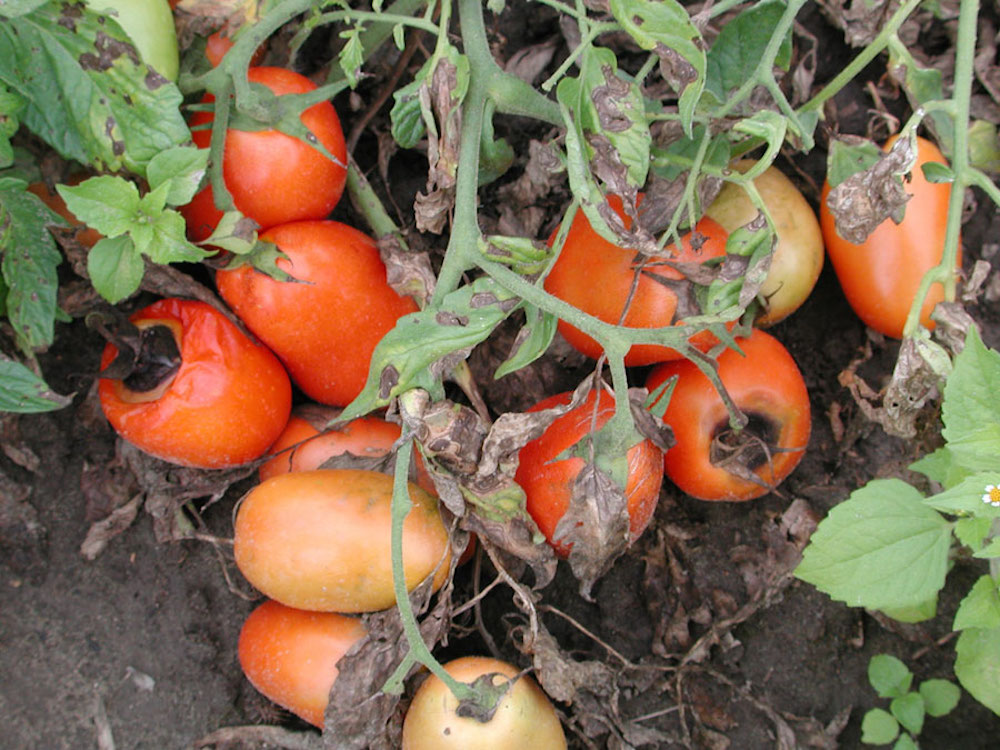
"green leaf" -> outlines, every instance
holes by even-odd
[[[1000,538],[993,538],[986,547],[974,553],[973,557],[986,559],[995,558],[1000,558]]]
[[[907,468],[916,471],[941,484],[947,488],[955,485],[967,477],[970,472],[960,466],[947,446],[943,446],[913,463]]]
[[[162,213],[166,205],[166,201],[169,191],[170,185],[167,183],[163,183],[154,189],[152,189],[140,198],[139,207],[139,211],[144,215],[143,220],[155,219]]]
[[[1000,173],[1000,140],[997,125],[986,120],[975,120],[970,124],[968,132],[969,159],[972,166],[990,173]]]
[[[207,169],[209,150],[188,146],[179,146],[161,152],[152,158],[147,167],[147,178],[150,188],[154,189],[165,183],[169,183],[169,189],[165,203],[172,206],[181,206],[189,203],[197,192]]]
[[[149,226],[152,230],[150,242],[141,250],[154,262],[164,264],[175,262],[197,262],[212,254],[190,243],[186,238],[186,225],[183,217],[176,210],[166,210]]]
[[[179,109],[183,98],[175,85],[142,64],[129,38],[112,18],[95,13],[81,4],[50,2],[0,25],[0,79],[28,101],[21,122],[63,156],[105,171],[129,170],[142,176],[149,160],[159,152],[188,141],[191,136]]]
[[[397,144],[404,149],[413,149],[424,136],[426,131],[419,99],[420,86],[425,85],[430,74],[430,59],[420,69],[412,82],[400,88],[393,92],[394,103],[390,113],[390,131]]]
[[[870,659],[868,667],[868,680],[881,698],[894,698],[902,696],[909,692],[912,682],[913,676],[911,672],[901,660],[889,654],[877,654]]]
[[[338,58],[339,65],[352,89],[356,87],[358,82],[358,75],[364,62],[364,50],[360,36],[364,26],[359,25],[340,33],[340,37],[346,40],[339,53]]]
[[[901,734],[893,746],[893,750],[919,750],[918,746],[910,734]]]
[[[958,704],[961,694],[960,688],[951,681],[942,679],[930,679],[921,683],[918,691],[924,702],[926,713],[933,717],[943,716],[951,712]]]
[[[989,518],[995,518],[1000,517],[1000,507],[995,507],[989,502],[984,502],[984,496],[988,496],[988,487],[1000,487],[1000,470],[977,473],[970,475],[953,487],[927,498],[923,501],[926,505],[943,512],[954,514],[967,513],[977,516]]]
[[[978,551],[982,546],[983,542],[990,533],[993,519],[986,517],[964,517],[956,520],[954,529],[956,537],[960,543],[970,548],[974,551]]]
[[[916,489],[899,479],[878,479],[855,491],[846,501],[835,507],[819,525],[804,552],[802,561],[794,572],[797,577],[812,584],[835,599],[853,606],[881,609],[919,605],[934,596],[943,586],[948,566],[948,555],[951,539],[951,526],[945,519],[922,503],[922,497]]]
[[[925,621],[935,616],[937,612],[938,598],[936,594],[935,596],[926,601],[919,604],[906,607],[881,609],[882,613],[900,622],[911,623],[916,623]]]
[[[10,18],[26,15],[47,2],[47,0],[5,0],[0,6],[0,16]]]
[[[891,700],[890,710],[893,715],[906,730],[915,735],[919,734],[923,726],[925,715],[924,701],[918,693],[912,692]]]
[[[145,268],[141,255],[137,251],[131,238],[126,235],[113,238],[104,238],[98,241],[89,252],[87,260],[87,270],[94,287],[102,297],[114,304],[128,297],[138,289],[143,277]]]
[[[927,162],[920,166],[926,180],[932,183],[953,183],[955,179],[954,171],[946,165],[936,162]]]
[[[962,686],[977,700],[995,713],[1000,715],[1000,640],[1000,628],[972,628],[962,631],[955,646],[957,656],[954,668],[955,674]]]
[[[138,189],[135,184],[123,178],[114,176],[101,176],[90,178],[75,186],[57,185],[57,191],[66,203],[69,210],[81,221],[109,238],[120,236],[131,230],[137,223],[141,200]]]
[[[896,34],[889,39],[889,69],[896,80],[901,82],[903,90],[914,110],[918,109],[929,102],[943,100],[947,98],[944,92],[943,75],[939,69],[921,67]],[[932,111],[925,122],[936,134],[946,156],[951,155],[954,138],[954,125],[950,115],[942,111]]]
[[[955,616],[953,630],[957,631],[972,628],[1000,628],[1000,584],[987,573],[979,578],[961,602]]]
[[[492,183],[505,173],[513,163],[515,156],[513,149],[504,138],[496,139],[495,136],[492,118],[488,118],[484,121],[481,133],[480,158],[478,177],[478,184],[482,186]]]
[[[525,304],[526,321],[515,339],[510,355],[496,370],[493,378],[498,379],[510,373],[518,370],[530,364],[547,351],[557,331],[557,317],[534,306]]]
[[[960,463],[972,469],[1000,468],[1000,401],[995,397],[1000,381],[1000,355],[984,345],[975,326],[970,326],[963,349],[955,358],[953,371],[945,383],[942,409],[943,435],[950,449]]]
[[[831,143],[827,161],[827,179],[831,188],[836,187],[854,174],[865,171],[878,162],[883,152],[875,144],[868,141],[858,144],[849,144],[836,138]]]
[[[20,413],[39,413],[62,408],[71,402],[71,397],[59,395],[50,390],[47,384],[26,366],[0,355],[0,411]]]
[[[26,352],[49,346],[53,340],[57,301],[58,279],[57,268],[63,259],[46,227],[51,224],[64,225],[64,221],[33,194],[26,191],[26,184],[22,181],[10,178],[0,178],[0,273],[4,284],[3,306],[14,332],[19,347]]]
[[[862,719],[862,734],[861,741],[867,744],[880,745],[887,744],[895,739],[899,732],[899,726],[897,720],[888,712],[880,708],[875,708],[868,711]]]
[[[680,95],[678,105],[682,125],[686,134],[691,135],[694,112],[705,85],[707,61],[701,34],[692,22],[686,9],[677,0],[610,0],[609,7],[616,20],[641,48],[659,55],[662,75]]]

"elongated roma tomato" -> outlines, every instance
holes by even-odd
[[[606,323],[618,324],[627,303],[628,310],[621,325],[635,328],[655,328],[675,325],[679,316],[677,286],[688,283],[680,272],[662,262],[699,263],[725,255],[727,232],[712,219],[704,219],[697,224],[698,243],[693,242],[692,234],[686,235],[678,252],[673,246],[666,249],[664,257],[648,259],[640,272],[633,292],[636,271],[643,259],[634,251],[611,244],[594,231],[583,212],[577,211],[562,249],[544,283],[546,291]],[[650,344],[636,344],[631,347],[625,359],[626,366],[640,366],[677,358],[682,355],[672,348]],[[574,348],[590,358],[597,359],[604,351],[594,339],[563,320],[558,320],[559,331]],[[689,338],[690,343],[702,349],[709,349],[717,341],[711,333],[703,332]],[[631,223],[622,208],[621,199],[611,195],[608,202],[629,227]],[[689,310],[685,315],[697,313]]]
[[[601,389],[595,414],[595,391],[591,391],[583,403],[553,421],[542,435],[524,446],[519,453],[519,463],[515,479],[525,492],[527,510],[558,555],[566,558],[572,546],[553,540],[557,525],[569,508],[574,483],[587,462],[580,456],[557,458],[577,445],[590,432],[601,428],[614,415],[615,403],[613,396]],[[662,483],[662,451],[648,438],[631,447],[627,453],[628,467],[625,491],[629,519],[630,541],[634,542],[647,527],[654,513]],[[540,411],[570,402],[572,394],[568,392],[554,395],[536,404],[528,412]]]
[[[132,372],[123,379],[100,378],[98,389],[102,409],[114,429],[125,439],[150,454],[172,463],[201,468],[221,468],[245,463],[263,455],[283,429],[291,410],[291,387],[283,366],[269,350],[249,338],[216,309],[198,300],[163,299],[131,315],[131,322],[143,332],[143,346]],[[101,366],[103,371],[115,358],[119,349],[109,342],[104,351]]]
[[[730,428],[727,407],[708,378],[690,361],[669,362],[654,368],[645,383],[651,392],[669,378],[678,377],[664,416],[664,421],[671,426],[676,442],[664,455],[664,469],[668,478],[689,496],[708,501],[745,501],[764,495],[787,477],[799,463],[808,443],[811,427],[810,404],[805,384],[796,363],[779,340],[756,328],[749,337],[736,340],[744,354],[727,348],[718,357],[718,374],[730,397],[750,421],[739,433]]]
[[[866,325],[890,337],[901,338],[908,313],[924,274],[942,260],[951,187],[949,183],[931,183],[925,179],[921,166],[930,162],[946,164],[946,160],[934,144],[922,138],[917,138],[917,161],[904,188],[912,197],[906,204],[904,220],[898,225],[888,218],[860,245],[849,243],[837,233],[833,216],[825,202],[830,190],[829,182],[824,185],[820,210],[820,220],[827,250],[844,293],[851,307]],[[931,329],[936,324],[929,317],[935,305],[943,299],[943,289],[939,283],[931,287],[921,310],[921,325]],[[887,151],[896,140],[893,136],[883,147]],[[956,268],[961,268],[961,252],[959,248]]]
[[[231,128],[227,131],[223,159],[224,180],[237,209],[260,225],[261,230],[292,221],[326,218],[339,201],[346,183],[346,146],[338,115],[329,101],[321,101],[302,111],[301,121],[336,160],[332,160],[315,148],[299,139],[276,130],[243,131]],[[189,237],[194,241],[204,240],[213,232],[223,214],[215,206],[211,185],[202,189],[188,205],[179,208],[187,223]],[[265,86],[277,95],[303,94],[315,90],[316,85],[300,74],[281,68],[264,66],[249,68],[248,81]],[[210,111],[197,112],[191,119],[192,139],[199,148],[208,148],[212,130],[201,127],[213,122],[214,114]],[[203,103],[214,101],[210,94],[204,98]]]
[[[303,611],[270,600],[262,603],[248,616],[241,630],[238,643],[238,658],[244,674],[257,690],[271,700],[322,730],[330,691],[339,673],[338,662],[351,647],[368,633],[360,619],[336,613]]]
[[[309,221],[280,225],[262,235],[262,239],[274,242],[287,257],[277,261],[277,266],[302,283],[277,281],[249,266],[217,272],[216,281],[220,294],[252,331],[278,355],[296,383],[309,397],[327,405],[346,406],[360,393],[366,381],[374,347],[402,316],[418,309],[412,298],[399,295],[387,283],[386,270],[373,240],[356,229],[336,221]]]
[[[801,306],[815,286],[823,266],[824,251],[823,236],[815,213],[800,191],[779,169],[771,166],[753,181],[774,223],[777,239],[769,270],[759,293],[765,304],[764,309],[755,322],[758,326],[767,327],[781,321]],[[757,209],[743,188],[733,183],[726,183],[719,194],[706,211],[706,215],[719,223],[730,234],[757,217]],[[747,172],[756,162],[749,160],[739,160],[731,166],[739,172]]]
[[[470,656],[456,659],[444,665],[445,670],[458,681],[470,683],[482,675],[493,674],[492,683],[497,686],[516,678],[513,684],[501,699],[491,720],[484,722],[457,714],[458,701],[441,679],[434,675],[429,676],[417,691],[404,719],[402,743],[402,750],[565,750],[567,744],[559,719],[549,699],[529,675],[520,675],[517,668],[505,662],[486,657]]]
[[[395,603],[390,552],[392,477],[373,471],[342,469],[321,469],[276,475],[261,483],[242,499],[235,521],[234,551],[236,563],[247,580],[267,596],[291,607],[310,610],[354,613],[384,610]],[[441,517],[437,499],[410,482],[409,491],[413,506],[405,522],[403,534],[403,555],[406,585],[410,591],[436,570],[433,586],[440,587],[449,572],[449,537]]]

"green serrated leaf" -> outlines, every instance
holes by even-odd
[[[66,203],[68,208],[78,219],[108,238],[116,237],[125,234],[136,226],[141,200],[138,189],[135,184],[123,178],[114,176],[91,177],[75,186],[57,185],[56,190]]]
[[[913,463],[907,468],[916,471],[941,484],[947,488],[955,485],[967,477],[970,472],[960,466],[947,446],[943,446]]]
[[[168,209],[158,216],[154,222],[149,225],[152,231],[152,236],[150,241],[142,251],[154,262],[164,264],[175,262],[197,262],[212,254],[188,242],[186,238],[186,225],[184,219],[177,211]]]
[[[952,629],[956,631],[972,628],[1000,628],[1000,585],[989,575],[983,575],[976,582],[963,599],[956,613]]]
[[[996,538],[991,540],[987,546],[980,550],[974,553],[974,557],[983,559],[1000,558],[1000,538]]]
[[[942,409],[943,435],[951,451],[962,465],[974,469],[998,467],[1000,452],[1000,403],[995,397],[997,385],[1000,381],[1000,355],[983,344],[975,326],[971,326],[963,349],[955,358],[953,371],[946,381]]]
[[[951,541],[951,525],[940,515],[923,504],[921,493],[900,479],[877,479],[852,493],[848,500],[835,507],[819,525],[803,554],[803,559],[794,572],[797,577],[812,584],[835,599],[851,605],[875,609],[895,608],[918,605],[934,596],[943,586],[948,566],[948,553]]]
[[[952,183],[956,180],[954,172],[949,166],[936,162],[927,162],[920,166],[924,176],[927,181],[933,183]]]
[[[841,140],[831,140],[827,161],[827,180],[831,188],[836,187],[854,174],[865,171],[878,162],[882,155],[882,151],[873,143],[867,141],[859,144],[849,144]]]
[[[526,321],[514,342],[511,353],[505,361],[495,370],[494,378],[499,379],[530,364],[547,351],[556,333],[558,318],[532,305],[525,305]]]
[[[970,124],[968,132],[969,158],[971,166],[993,174],[1000,173],[1000,137],[997,125],[986,120],[975,120]]]
[[[955,535],[959,542],[975,551],[979,550],[991,530],[993,519],[986,517],[964,517],[956,520],[954,529]]]
[[[253,251],[257,243],[257,230],[259,225],[251,219],[247,218],[237,210],[224,213],[211,236],[204,240],[202,244],[228,251],[237,255],[245,255]]]
[[[870,659],[867,671],[869,682],[881,698],[894,698],[902,696],[908,693],[912,684],[913,675],[903,662],[896,657],[889,654],[877,654]]]
[[[900,622],[909,623],[915,623],[922,622],[934,617],[937,612],[938,597],[936,595],[930,599],[917,605],[899,608],[890,608],[881,610],[883,614]]]
[[[862,722],[862,734],[861,741],[867,744],[881,745],[891,743],[899,734],[899,725],[896,719],[888,712],[880,708],[874,708],[865,713]]]
[[[152,158],[147,166],[147,179],[151,190],[169,182],[169,188],[166,198],[166,205],[181,206],[189,203],[197,192],[207,169],[209,150],[188,146],[180,146],[163,151]]]
[[[923,700],[918,693],[911,692],[891,700],[890,710],[893,715],[906,730],[915,735],[921,732],[925,716],[925,709]]]
[[[929,716],[938,717],[948,714],[956,707],[960,699],[961,693],[960,688],[951,681],[942,679],[929,679],[920,684],[919,693],[924,702],[926,712]]]
[[[356,88],[358,81],[358,75],[364,62],[364,49],[360,37],[363,27],[360,25],[340,33],[340,37],[346,40],[338,55],[338,62],[351,88]]]
[[[104,238],[98,241],[89,252],[87,260],[87,270],[94,287],[102,297],[114,304],[128,297],[138,289],[143,277],[145,268],[144,263],[131,238],[126,235],[110,238]]]
[[[50,390],[47,384],[26,366],[13,360],[0,356],[0,411],[19,413],[39,413],[62,408],[71,402],[71,397],[59,395]]]
[[[996,714],[1000,715],[1000,650],[1000,628],[971,628],[963,631],[959,637],[956,646],[955,674],[964,689],[980,702]]]
[[[139,206],[139,210],[144,216],[145,220],[153,219],[161,214],[164,210],[170,187],[169,183],[162,183],[154,189],[152,189],[140,198]]]
[[[889,69],[897,80],[902,81],[902,87],[911,105],[915,110],[930,102],[943,100],[947,98],[944,92],[943,75],[939,69],[921,67],[901,40],[894,34],[889,39]],[[925,121],[937,135],[946,156],[950,157],[954,136],[954,124],[949,114],[941,111],[931,111]]]
[[[390,131],[397,144],[404,149],[413,149],[426,133],[419,97],[419,88],[426,83],[430,73],[429,61],[420,70],[413,81],[393,92],[394,104],[390,112]]]
[[[893,750],[919,750],[918,746],[910,734],[901,734],[893,746]]]
[[[995,501],[990,492],[990,488],[1000,487],[1000,471],[973,473],[954,486],[924,500],[925,504],[940,511],[953,514],[966,513],[987,518],[1000,518],[1000,508],[991,504]]]

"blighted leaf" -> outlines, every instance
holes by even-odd
[[[419,307],[424,308],[433,293],[436,283],[436,276],[431,265],[429,255],[425,252],[414,252],[403,247],[396,235],[389,234],[378,238],[377,247],[381,258],[386,267],[387,282],[394,291],[403,296],[409,296],[416,300]]]
[[[62,408],[71,402],[71,397],[60,395],[50,390],[47,384],[24,365],[0,355],[0,411],[23,413],[38,413]]]
[[[946,99],[943,82],[943,75],[940,70],[920,66],[904,43],[894,33],[889,40],[889,61],[887,69],[891,77],[902,87],[913,110],[917,110],[930,102]],[[931,111],[925,121],[934,132],[945,156],[950,158],[954,139],[954,125],[951,116],[943,111]]]
[[[107,516],[91,525],[80,547],[80,554],[84,559],[92,561],[98,557],[112,539],[118,536],[131,526],[138,514],[144,496],[138,493],[130,501],[114,510]]]
[[[510,373],[518,370],[530,364],[547,351],[556,333],[558,320],[556,316],[531,305],[525,305],[526,320],[515,339],[508,357],[495,371],[494,377],[498,379]]]
[[[853,47],[864,47],[871,43],[881,30],[886,20],[888,7],[894,5],[893,0],[828,0],[819,6],[832,21],[845,32],[846,41]]]

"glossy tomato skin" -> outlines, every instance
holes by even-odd
[[[373,349],[401,316],[418,310],[413,299],[398,295],[386,282],[386,270],[373,240],[349,226],[335,221],[308,221],[282,225],[266,232],[261,238],[275,243],[289,258],[277,260],[278,266],[303,283],[278,282],[248,266],[217,273],[216,281],[220,294],[252,331],[277,354],[284,363],[296,384],[311,398],[327,405],[346,406],[360,393],[366,381]]]
[[[260,693],[310,723],[322,729],[330,690],[338,675],[338,662],[351,647],[366,635],[366,628],[359,619],[336,613],[305,611],[288,607],[269,599],[259,605],[247,618],[241,630],[238,642],[238,658],[244,674]]]
[[[544,282],[546,291],[607,323],[618,324],[630,294],[637,262],[635,252],[609,243],[594,231],[583,212],[577,211],[562,249]],[[666,266],[646,264],[647,273],[641,274],[622,325],[640,328],[666,327],[675,323],[678,302],[677,295],[669,286],[650,278],[649,273],[673,282],[683,278],[679,272]],[[690,263],[701,262],[724,255],[727,235],[724,229],[711,219],[704,219],[697,224],[697,232],[707,239],[699,248],[695,248],[689,235],[684,238],[681,251],[670,260]],[[669,347],[637,343],[631,347],[625,359],[627,366],[643,366],[680,357],[680,353]],[[604,351],[592,337],[560,319],[559,331],[574,348],[592,359],[597,359]],[[690,343],[702,349],[709,349],[717,340],[709,332],[702,332],[690,338]],[[613,195],[608,201],[629,227],[630,221],[624,214],[620,199]]]
[[[827,251],[847,300],[857,315],[868,326],[890,337],[901,338],[906,319],[922,278],[929,269],[939,264],[943,256],[948,207],[951,189],[950,183],[929,183],[923,175],[921,165],[931,162],[946,164],[946,160],[934,144],[922,138],[917,138],[917,162],[904,188],[912,197],[906,205],[904,220],[898,225],[888,218],[860,245],[849,243],[837,233],[833,216],[825,203],[831,187],[824,183],[820,212],[820,219]],[[935,305],[943,299],[943,289],[939,283],[930,288],[921,312],[921,325],[931,329],[936,325],[929,317]],[[890,149],[895,137],[885,143],[885,150]],[[955,267],[961,268],[961,250]]]
[[[533,679],[527,675],[520,676],[501,700],[492,719],[484,723],[472,718],[461,717],[456,714],[458,703],[449,689],[437,676],[430,675],[418,689],[404,719],[401,750],[565,750],[567,743],[558,717],[551,703]],[[469,656],[454,660],[444,665],[445,670],[458,681],[470,683],[482,675],[496,673],[492,680],[495,686],[519,675],[519,670],[507,663],[487,657]]]
[[[724,350],[717,359],[719,375],[730,396],[751,422],[744,432],[752,432],[765,440],[770,450],[770,463],[761,450],[756,452],[757,460],[750,467],[765,485],[776,486],[792,472],[802,458],[810,436],[811,422],[809,398],[801,373],[791,356],[778,340],[756,328],[749,337],[736,340],[745,356],[731,349]],[[668,478],[688,495],[705,501],[745,501],[764,495],[769,489],[712,463],[713,439],[728,428],[729,417],[725,405],[710,381],[693,363],[687,360],[662,364],[652,370],[645,384],[651,391],[675,374],[678,378],[663,419],[671,426],[677,443],[664,454],[664,469]]]
[[[390,547],[392,477],[373,471],[345,469],[320,469],[276,475],[261,483],[243,498],[235,522],[234,551],[236,563],[247,580],[269,597],[289,606],[314,611],[356,613],[382,610],[394,605]],[[414,506],[405,521],[403,536],[404,566],[410,591],[437,568],[434,581],[435,589],[443,583],[449,568],[449,539],[435,498],[410,482],[409,489]]]
[[[758,294],[765,300],[765,308],[754,322],[761,327],[768,327],[782,320],[799,308],[813,290],[822,269],[824,256],[823,235],[815,212],[798,189],[779,169],[771,166],[754,180],[754,184],[768,210],[775,225],[777,244],[772,255],[770,268]],[[757,209],[741,186],[727,182],[705,214],[716,221],[730,234],[757,217]],[[756,163],[751,160],[739,160],[731,167],[740,172],[746,172]]]
[[[232,47],[234,43],[231,37],[220,30],[210,35],[206,40],[205,55],[212,67],[217,67],[221,62],[225,55]],[[250,66],[258,66],[266,51],[265,46],[261,45],[254,53],[250,61]]]
[[[232,194],[235,205],[243,214],[257,222],[262,230],[284,223],[309,219],[322,219],[329,215],[341,197],[346,181],[346,146],[338,115],[329,101],[322,101],[302,112],[301,120],[338,161],[332,161],[314,148],[293,137],[275,130],[253,131],[227,130],[223,167],[225,184]],[[194,241],[204,240],[212,233],[222,214],[215,206],[211,185],[202,189],[190,203],[180,209],[186,220],[189,237]],[[277,95],[308,93],[316,88],[310,80],[295,72],[281,68],[264,66],[249,68],[248,80],[265,86]],[[198,147],[207,149],[211,136],[211,129],[195,129],[215,119],[211,111],[197,112],[191,119],[192,137]],[[202,101],[213,101],[211,95]]]
[[[582,404],[553,421],[542,435],[524,446],[519,453],[519,463],[515,479],[525,492],[527,510],[556,552],[563,557],[569,556],[570,546],[552,541],[557,525],[569,507],[573,485],[586,462],[580,456],[555,460],[557,456],[573,447],[593,429],[599,429],[614,415],[615,401],[610,394],[601,389],[599,398],[592,390]],[[630,541],[634,542],[649,524],[655,511],[662,482],[662,451],[647,439],[630,448],[627,454],[628,468],[625,492],[630,523]],[[566,392],[546,398],[527,411],[533,412],[569,403],[573,394]],[[594,414],[595,397],[599,399],[596,420]]]
[[[283,429],[291,410],[291,386],[284,368],[270,351],[251,340],[215,308],[202,302],[172,298],[161,300],[131,315],[131,321],[141,328],[161,323],[171,328],[180,348],[181,366],[165,391],[152,401],[141,401],[144,396],[129,391],[122,381],[102,378],[97,388],[102,408],[111,425],[122,437],[148,453],[172,463],[199,468],[221,468],[245,463],[263,455]],[[101,367],[106,368],[117,355],[117,348],[109,343],[104,350]]]

